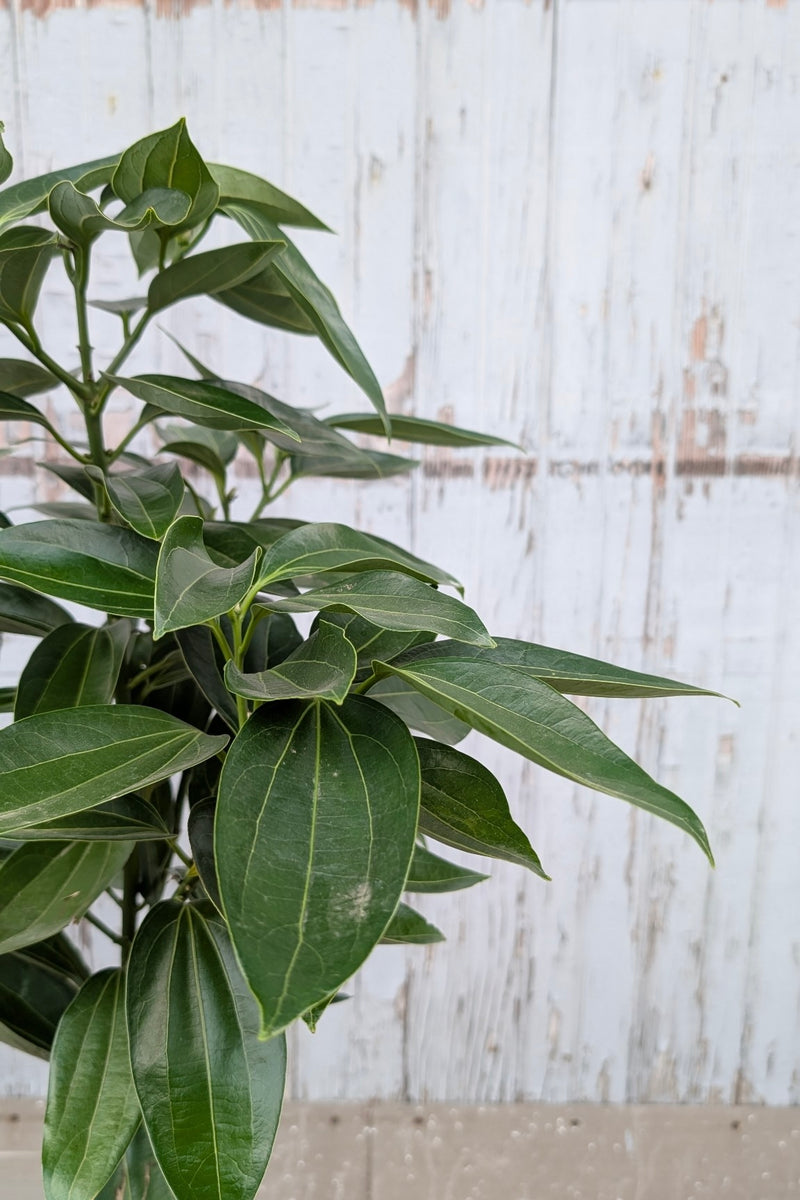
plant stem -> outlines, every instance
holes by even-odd
[[[45,351],[40,342],[38,336],[32,328],[24,330],[13,325],[4,323],[6,327],[30,353],[71,391],[74,396],[81,402],[87,401],[89,397],[89,391],[82,382],[76,379]]]
[[[187,868],[194,865],[192,857],[186,854],[177,842],[177,839],[171,839],[169,843],[173,852]]]
[[[83,380],[88,389],[93,390],[94,383],[93,376],[92,351],[88,322],[87,293],[89,270],[88,251],[77,251],[75,261],[75,271],[73,282],[76,300],[76,307],[79,341],[79,350]]]
[[[96,928],[114,943],[120,946],[124,946],[124,940],[100,919],[90,912],[84,914],[84,919],[90,924]]]
[[[104,375],[114,375],[123,364],[140,339],[152,315],[146,310],[139,321],[133,326],[117,354],[105,371]],[[96,407],[101,411],[114,385],[110,380],[104,379],[100,385],[95,400]]]

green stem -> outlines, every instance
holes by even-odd
[[[107,461],[111,463],[117,460],[137,434],[150,423],[150,417],[145,417],[141,416],[124,437],[113,451],[107,452]]]
[[[250,519],[255,521],[270,503],[287,488],[292,481],[293,476],[289,475],[280,488],[273,492],[273,487],[286,458],[284,453],[279,450],[276,452],[273,470],[267,480],[262,459],[257,459],[257,463],[262,490],[262,496]]]
[[[138,342],[143,334],[151,316],[149,312],[145,311],[139,321],[133,326],[117,354],[105,371],[104,375],[114,375],[123,364]],[[114,385],[107,377],[100,385],[95,400],[95,404],[98,410],[102,409]]]
[[[171,848],[173,852],[188,869],[194,865],[193,860],[190,856],[185,853],[178,843],[176,839],[171,839],[169,842]]]
[[[373,674],[359,684],[353,687],[352,691],[357,694],[362,694],[366,692],[379,680],[377,674]]]
[[[120,946],[124,946],[124,940],[100,919],[95,916],[90,912],[84,913],[84,919],[90,924],[96,928],[114,943]]]
[[[32,327],[26,331],[11,324],[4,325],[32,355],[69,389],[72,394],[82,403],[90,399],[89,391],[82,382],[76,379],[45,351]]]
[[[88,321],[87,294],[89,268],[88,251],[77,251],[75,261],[75,272],[73,278],[73,283],[75,294],[79,341],[78,347],[81,361],[81,368],[84,382],[87,388],[93,391],[94,385],[92,359],[92,349]]]

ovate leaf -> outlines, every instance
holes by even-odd
[[[203,540],[203,521],[198,517],[185,516],[175,521],[164,537],[157,567],[154,637],[159,638],[171,631],[202,623],[229,611],[242,600],[252,586],[260,553],[258,547],[245,562],[234,568],[218,567],[208,555]]]
[[[0,953],[4,954],[43,939],[57,932],[82,915],[122,868],[132,848],[130,843],[43,842],[22,845],[0,864]]]
[[[285,1073],[285,1046],[283,1038],[259,1041],[257,1008],[243,980],[221,920],[209,908],[164,901],[151,910],[137,934],[129,962],[127,1004],[133,1074],[147,1130],[167,1182],[181,1200],[251,1200],[259,1186],[270,1155],[280,1113]]]
[[[249,242],[193,255],[181,260],[157,274],[150,285],[148,293],[148,309],[154,313],[188,297],[199,295],[212,295],[222,289],[235,286],[259,271],[270,258],[286,244],[282,241]]]
[[[455,891],[470,887],[489,877],[452,863],[434,854],[424,846],[416,845],[405,888],[406,892],[435,893]]]
[[[131,627],[128,622],[117,622],[109,626],[97,628],[75,623],[61,625],[47,635],[34,651],[24,669],[18,684],[15,711],[16,720],[38,713],[84,705],[108,704],[112,701]]]
[[[135,471],[105,476],[98,472],[98,476],[103,480],[111,503],[120,516],[138,533],[145,537],[156,540],[162,538],[180,510],[185,494],[184,480],[176,463],[165,463]]]
[[[0,769],[3,775],[3,788],[0,797],[0,834],[80,812],[165,779],[211,757],[225,746],[227,738],[207,735],[172,716],[149,707],[130,705],[113,705],[71,709],[32,716],[0,730]]]
[[[317,697],[341,704],[347,695],[355,675],[357,662],[355,649],[339,627],[322,620],[314,633],[278,666],[256,673],[245,673],[238,669],[232,661],[225,666],[225,684],[234,694],[262,702]]]
[[[221,777],[216,819],[215,848],[220,890],[237,955],[261,1009],[261,1036],[271,1036],[336,990],[361,965],[383,933],[399,901],[411,859],[418,812],[418,760],[407,728],[391,713],[363,697],[351,696],[336,710],[324,702],[292,702],[260,708],[248,721],[230,748]]]
[[[185,120],[181,118],[174,126],[143,138],[123,153],[113,174],[111,185],[115,195],[128,204],[136,201],[141,194],[152,188],[175,189],[189,196],[192,205],[180,227],[187,228],[201,224],[213,214],[219,198],[219,189],[187,133]]]
[[[73,180],[84,192],[101,186],[110,179],[119,156],[115,155],[52,172],[24,181],[0,191],[0,227],[13,224],[46,208],[47,198],[54,186],[64,179]]]
[[[113,231],[132,233],[151,227],[162,228],[177,227],[184,221],[191,207],[190,197],[181,191],[165,187],[154,187],[139,195],[112,218],[90,197],[78,190],[71,181],[62,181],[54,187],[47,200],[51,219],[67,238],[79,247],[86,248],[104,232]]]
[[[200,380],[188,380],[172,376],[158,374],[126,378],[108,375],[107,378],[153,408],[185,418],[201,425],[220,430],[275,429],[291,440],[300,441],[291,428],[269,415],[265,410],[220,386]]]
[[[57,238],[51,233],[34,226],[19,226],[0,234],[0,320],[28,326],[34,311],[45,275],[52,259],[58,252]]]
[[[511,817],[508,802],[499,781],[482,764],[462,752],[427,739],[417,739],[422,778],[422,791],[419,831],[443,843],[464,851],[510,862],[528,868],[545,880],[549,879],[527,837]]]
[[[53,1044],[42,1154],[46,1200],[75,1200],[76,1195],[95,1196],[110,1177],[140,1122],[140,1113],[131,1070],[124,1002],[125,980],[122,970],[104,970],[90,977],[63,1015]]]
[[[412,416],[389,413],[390,436],[404,441],[453,447],[506,446],[519,449],[515,444],[499,437],[439,422]],[[338,415],[327,418],[328,423],[336,428],[354,432],[382,436],[386,436],[385,424],[374,414],[351,413]]]
[[[6,583],[0,583],[0,632],[19,634],[41,637],[59,626],[72,621],[71,615],[53,601],[31,590]]]
[[[175,635],[187,667],[200,690],[212,706],[235,733],[238,729],[238,717],[236,703],[224,683],[223,674],[225,662],[220,649],[208,626],[196,625],[177,630]]]
[[[430,923],[419,913],[405,903],[401,903],[395,913],[381,940],[382,944],[431,944],[441,942],[445,940],[444,936],[439,929]]]
[[[383,629],[364,619],[353,614],[335,612],[328,610],[324,619],[329,623],[339,626],[356,649],[358,669],[356,678],[359,682],[372,674],[372,663],[375,659],[390,660],[417,644],[429,642],[433,635],[423,632],[396,631]],[[275,613],[276,618],[284,615]]]
[[[0,389],[17,397],[23,397],[54,389],[59,385],[59,380],[45,368],[34,362],[11,358],[0,358]]]
[[[292,297],[282,280],[281,274],[272,266],[268,266],[238,285],[215,292],[213,298],[243,316],[262,324],[296,334],[311,335],[315,334],[315,327]]]

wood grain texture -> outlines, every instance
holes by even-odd
[[[797,156],[800,7],[759,0],[499,0],[495,3],[305,2],[39,6],[12,1],[0,14],[0,65],[8,140],[26,174],[112,150],[185,114],[202,151],[266,175],[321,215],[340,236],[303,235],[300,241],[342,302],[396,410],[474,426],[524,443],[525,454],[424,449],[420,473],[376,486],[315,482],[279,511],[379,530],[459,574],[490,628],[713,686],[741,700],[742,709],[711,700],[589,703],[589,711],[621,745],[701,812],[718,858],[715,873],[675,829],[518,762],[475,736],[468,744],[505,782],[513,808],[554,878],[551,885],[494,863],[492,882],[470,892],[420,898],[420,908],[449,935],[445,947],[379,950],[312,1037],[303,1029],[292,1038],[291,1092],[298,1099],[717,1101],[800,1102],[800,924],[797,899],[798,662],[800,313],[796,285],[800,239],[800,161]],[[246,328],[212,302],[189,301],[161,322],[221,369],[300,404],[350,410],[362,402],[318,346]],[[57,493],[32,464],[37,451],[0,477],[0,508]],[[50,293],[44,335],[69,358],[75,341],[65,290]],[[38,1064],[5,1054],[0,1090],[38,1093],[45,1078]],[[120,277],[121,254],[107,250],[94,271],[96,295],[126,295],[135,281]],[[180,370],[178,352],[153,334],[149,350],[155,369]],[[110,351],[115,324],[98,313],[92,331],[101,355]],[[0,683],[15,678],[21,650],[5,640]],[[51,417],[74,430],[74,415],[56,408]],[[121,428],[127,413],[121,400],[108,420]]]

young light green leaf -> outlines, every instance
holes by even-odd
[[[226,202],[222,210],[239,223],[254,240],[279,240],[282,236],[287,244],[273,264],[289,294],[313,326],[319,338],[334,358],[362,389],[385,422],[386,433],[390,434],[384,398],[379,384],[371,368],[348,326],[344,321],[332,294],[312,270],[298,249],[261,211],[242,202]]]
[[[72,621],[72,616],[53,601],[27,588],[8,583],[0,583],[0,633],[9,633],[40,637],[44,636],[59,626]]]
[[[123,970],[104,970],[90,977],[63,1016],[53,1043],[42,1156],[46,1200],[73,1200],[77,1195],[96,1196],[113,1172],[142,1118],[131,1071],[124,999],[126,989]]]
[[[167,228],[179,226],[186,218],[191,207],[191,197],[180,191],[165,187],[154,187],[142,193],[112,218],[90,197],[78,190],[72,182],[64,180],[57,184],[49,194],[48,207],[52,221],[70,241],[85,249],[104,232],[112,231],[131,233],[151,227]]]
[[[123,388],[140,400],[155,408],[190,420],[200,425],[219,430],[242,430],[246,429],[275,430],[291,440],[299,441],[299,437],[288,426],[269,415],[263,408],[220,386],[200,380],[188,380],[168,375],[155,374],[128,378],[106,375],[111,382]]]
[[[135,937],[128,969],[127,1008],[133,1075],[149,1137],[167,1182],[181,1200],[253,1200],[266,1168],[278,1124],[284,1085],[286,1055],[284,1039],[258,1040],[258,1011],[240,972],[222,921],[210,906],[184,905],[171,901],[154,906]]]
[[[181,260],[157,274],[151,282],[148,292],[148,309],[152,314],[183,299],[198,295],[211,295],[223,289],[235,286],[257,273],[286,244],[282,241],[261,241],[244,243],[193,255]]]
[[[226,165],[209,163],[208,168],[220,190],[220,203],[231,202],[245,202],[255,206],[272,221],[279,225],[283,224],[329,232],[328,227],[296,200],[260,177],[243,170]]]
[[[426,920],[422,915],[406,904],[401,902],[381,939],[381,944],[432,944],[444,941],[445,937],[440,930]]]
[[[578,783],[625,800],[670,822],[689,833],[713,862],[706,832],[698,817],[678,796],[660,785],[622,751],[581,710],[547,684],[511,668],[484,661],[466,662],[453,659],[430,659],[398,667],[395,663],[384,666],[388,673],[395,674],[481,732],[541,766]]]
[[[20,677],[15,706],[15,721],[38,713],[95,704],[111,704],[131,627],[129,622],[118,621],[111,625],[98,628],[76,623],[63,624],[47,635],[34,650]]]
[[[487,875],[476,872],[448,861],[434,854],[425,847],[419,844],[415,846],[414,854],[404,890],[419,893],[435,893],[456,891],[467,888],[487,879]]]
[[[459,850],[506,861],[525,867],[544,880],[549,879],[527,837],[511,817],[508,802],[499,781],[479,762],[460,751],[427,739],[416,739],[422,775],[422,790],[419,831]]]
[[[105,475],[96,468],[86,468],[90,475],[103,482],[112,505],[119,514],[136,532],[149,539],[158,540],[162,538],[180,510],[185,494],[184,482],[177,464],[169,462],[130,472]]]
[[[256,673],[244,673],[229,661],[225,667],[225,685],[236,695],[263,702],[279,700],[321,698],[340,704],[344,701],[354,680],[357,662],[355,649],[340,628],[321,619],[315,632],[278,666]]]
[[[504,446],[520,449],[515,443],[495,436],[431,420],[401,414],[389,413],[390,437],[409,442],[453,447]],[[374,414],[349,413],[327,417],[327,423],[339,429],[379,436],[387,436],[383,422]]]
[[[622,668],[610,663],[532,643],[506,638],[497,638],[495,647],[488,649],[467,649],[461,642],[438,642],[436,646],[415,648],[402,656],[399,665],[431,659],[457,659],[463,661],[488,662],[511,668],[533,678],[541,679],[560,692],[578,695],[617,698],[647,698],[677,696],[711,696],[720,697],[720,693],[710,691],[669,679]]]
[[[13,171],[13,158],[4,143],[2,135],[5,129],[4,123],[0,121],[0,183],[4,183]]]
[[[49,842],[22,844],[0,863],[0,953],[5,954],[50,936],[81,916],[122,868],[133,847],[129,842]]]
[[[183,516],[173,523],[163,540],[156,573],[154,637],[158,639],[168,632],[203,623],[233,609],[251,589],[261,551],[258,547],[246,561],[233,568],[219,567],[209,556],[203,541],[203,522],[199,517]]]
[[[384,677],[368,690],[370,697],[384,704],[402,718],[409,727],[448,745],[455,745],[464,739],[471,731],[470,726],[453,715],[398,677]]]
[[[479,645],[492,645],[492,640],[476,613],[464,603],[433,588],[417,579],[395,571],[366,571],[350,579],[305,593],[297,598],[271,601],[269,605],[277,611],[293,612],[318,611],[329,607],[355,613],[386,629],[406,631],[425,631]]]
[[[154,543],[129,530],[74,520],[48,520],[0,530],[0,577],[60,598],[119,615],[152,619],[157,550]]]
[[[64,179],[74,181],[84,192],[103,185],[110,179],[119,156],[115,155],[49,173],[24,181],[0,191],[0,227],[14,224],[45,209],[48,195],[54,186]]]
[[[68,972],[60,962],[54,962],[47,949],[56,939],[49,940],[0,957],[0,1041],[45,1060],[49,1058],[50,1050],[60,1019],[77,992],[78,986],[72,972]]]
[[[206,735],[168,714],[135,704],[77,708],[35,715],[0,730],[0,770],[3,774],[3,790],[0,796],[0,834],[80,812],[162,780],[210,758],[224,747],[228,738]]]
[[[58,252],[57,238],[51,233],[33,226],[19,226],[0,234],[0,320],[15,324],[29,325],[48,268],[52,259]]]
[[[418,812],[418,761],[411,736],[399,718],[363,697],[351,696],[336,710],[324,702],[291,702],[259,708],[235,739],[222,770],[216,819],[215,850],[220,890],[237,955],[261,1009],[261,1036],[271,1036],[337,989],[362,963],[383,933],[399,901],[412,855]],[[263,953],[267,938],[271,952]]]
[[[285,579],[297,579],[330,571],[374,571],[383,570],[401,572],[427,583],[457,585],[457,580],[439,568],[383,540],[341,524],[327,523],[309,523],[289,531],[266,547],[258,574],[260,588]],[[261,526],[254,524],[251,528],[256,537]]]
[[[33,841],[138,841],[161,840],[171,836],[171,832],[153,805],[139,796],[128,795],[81,812],[25,828],[11,831],[7,835],[9,840],[22,842]]]
[[[235,733],[239,726],[236,704],[225,685],[223,677],[224,661],[221,650],[207,625],[196,625],[177,630],[175,635],[187,667],[200,690],[212,706]]]
[[[111,186],[115,195],[129,205],[150,188],[175,189],[188,195],[191,201],[191,207],[185,219],[172,230],[200,225],[213,214],[219,200],[219,189],[187,133],[185,120],[181,118],[174,126],[141,139],[122,154],[111,179]]]
[[[59,380],[45,368],[34,362],[11,358],[0,358],[0,389],[17,397],[23,397],[51,390],[59,386]]]

